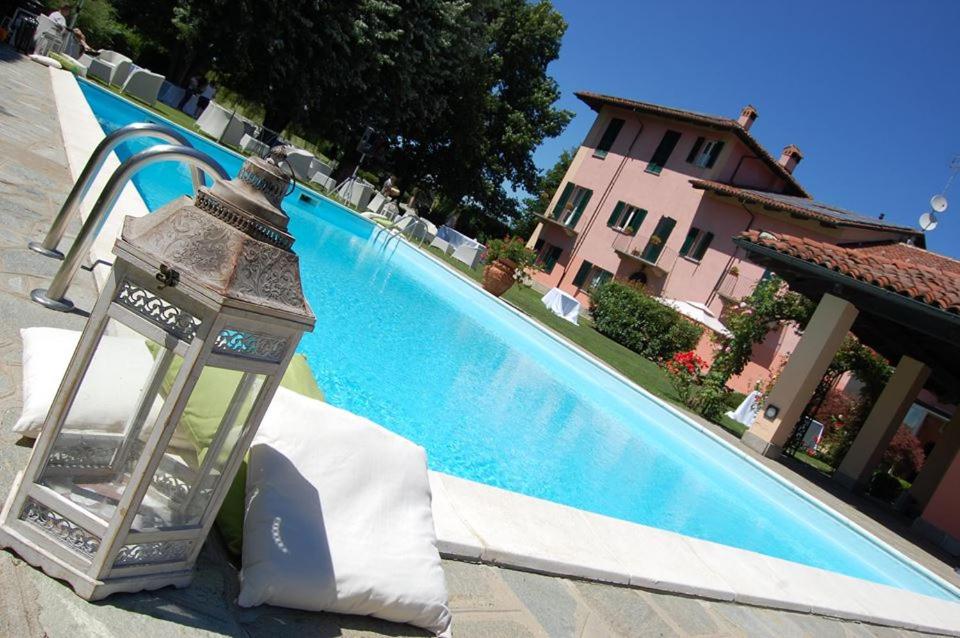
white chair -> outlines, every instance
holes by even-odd
[[[102,52],[96,57],[91,59],[87,73],[89,77],[97,79],[106,84],[116,84],[122,72],[123,78],[128,74],[132,61],[127,57],[115,52],[107,50]]]
[[[256,126],[247,119],[235,114],[216,103],[211,101],[196,121],[196,125],[202,132],[221,143],[239,147],[244,136],[248,135],[254,138],[256,131]]]
[[[220,143],[232,146],[239,147],[240,143],[244,136],[255,136],[257,128],[255,124],[249,120],[237,114],[233,114],[223,132],[219,137]]]
[[[176,85],[165,79],[158,95],[158,100],[163,103],[174,108],[177,108],[182,100],[187,91],[184,88]]]
[[[313,176],[310,180],[310,183],[316,185],[320,186],[323,190],[328,192],[334,190],[336,187],[336,181],[330,177],[317,172]]]
[[[479,263],[480,259],[481,247],[466,245],[461,245],[455,249],[452,255],[453,258],[465,264],[471,269],[475,269]]]
[[[267,145],[249,134],[244,134],[240,141],[239,147],[244,151],[264,158],[271,148]]]
[[[51,53],[62,53],[66,30],[56,23],[51,20],[48,16],[41,14],[36,17],[37,23],[37,27],[34,34],[34,52],[39,55],[47,56]]]
[[[379,215],[381,210],[388,199],[381,193],[376,193],[370,201],[366,207],[367,211]]]
[[[435,237],[430,244],[430,247],[438,248],[439,249],[446,254],[450,254],[450,247],[449,243],[439,237]]]
[[[149,71],[144,69],[137,69],[131,73],[123,85],[122,92],[140,101],[152,106],[156,103],[158,94],[165,80],[164,76]]]
[[[297,148],[287,153],[286,161],[293,172],[294,176],[298,181],[305,182],[309,181],[311,176],[315,174],[318,170],[316,157],[311,153],[305,150]]]

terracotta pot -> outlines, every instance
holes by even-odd
[[[485,267],[483,273],[483,288],[495,296],[499,297],[505,293],[515,282],[514,275],[516,268],[516,263],[509,259],[501,258],[490,264]]]

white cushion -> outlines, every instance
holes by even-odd
[[[133,413],[143,384],[148,378],[154,360],[141,338],[104,336],[68,415],[65,427],[70,428],[96,427],[100,431],[119,432]],[[79,340],[80,332],[53,328],[35,327],[20,330],[23,343],[22,364],[23,411],[12,431],[35,438],[39,433]]]
[[[357,415],[280,388],[264,419],[250,452],[239,605],[249,607],[265,603],[304,610],[375,616],[382,619],[419,626],[444,636],[449,635],[451,618],[433,522],[425,450],[407,440]]]
[[[104,335],[65,421],[67,429],[92,429],[109,432],[122,432],[128,418],[133,414],[143,386],[149,378],[155,360],[140,337],[124,337]],[[12,429],[16,433],[33,438],[38,436],[82,333],[78,331],[41,327],[21,329],[22,347],[22,381],[23,409],[20,417]],[[187,433],[178,426],[169,442],[172,447],[192,451],[195,446]],[[143,434],[149,434],[162,406],[162,400],[158,396],[147,419]]]

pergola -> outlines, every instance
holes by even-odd
[[[892,241],[846,245],[836,245],[788,235],[750,231],[733,240],[752,260],[781,276],[795,290],[818,302],[816,310],[769,396],[755,425],[744,435],[744,443],[768,457],[778,457],[848,331],[896,365],[894,373],[872,409],[854,443],[835,474],[837,480],[851,489],[861,489],[869,481],[888,445],[921,389],[928,387],[947,402],[960,401],[960,262],[911,245]],[[915,511],[923,512],[936,492],[946,489],[952,502],[960,506],[960,486],[941,485],[942,479],[954,463],[960,446],[960,410],[956,411],[903,502]]]

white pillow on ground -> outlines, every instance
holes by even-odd
[[[148,380],[153,364],[153,358],[143,340],[138,338],[109,336],[104,335],[68,415],[65,427],[80,429],[94,427],[101,431],[120,432],[135,408],[143,384]],[[22,371],[23,412],[12,430],[17,433],[35,438],[39,433],[78,343],[81,333],[77,331],[42,327],[35,327],[20,330],[23,344]]]
[[[265,417],[250,452],[247,480],[247,503],[244,527],[240,606],[249,607],[265,603],[297,609],[371,616],[425,628],[448,637],[451,623],[446,587],[433,524],[425,451],[419,446],[361,417],[280,387]]]

